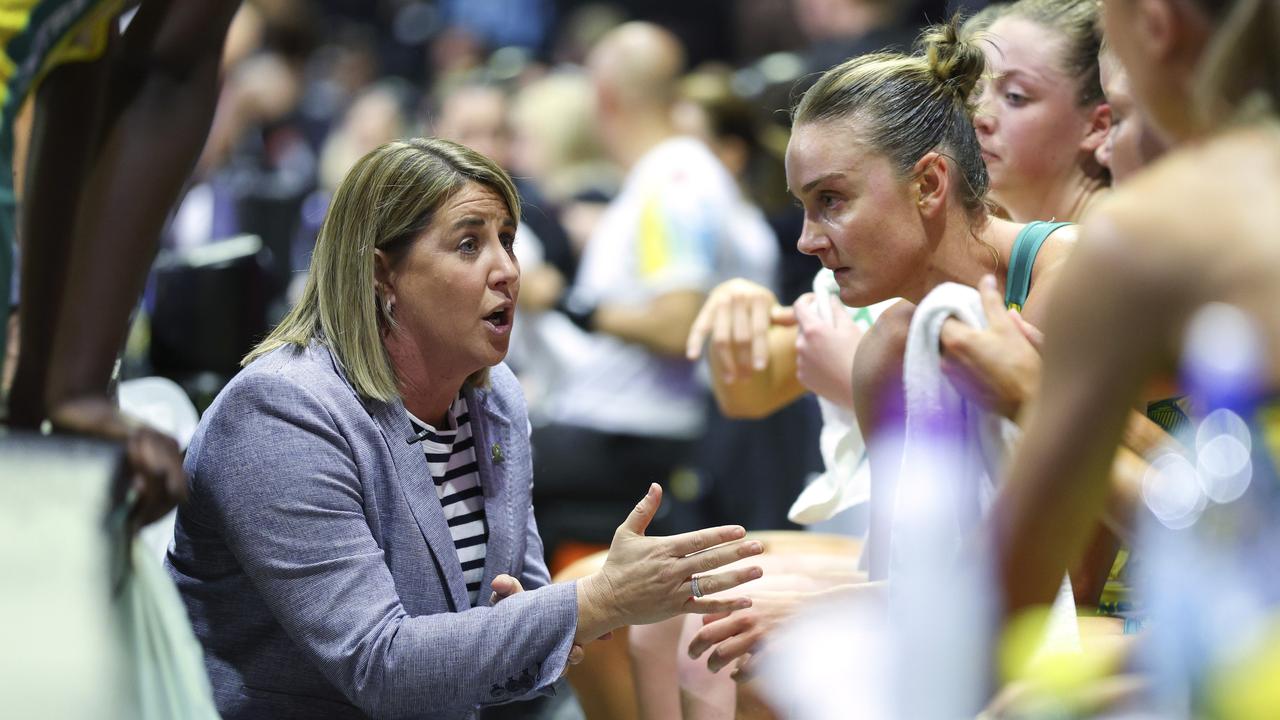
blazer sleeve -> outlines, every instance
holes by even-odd
[[[374,717],[401,717],[502,702],[548,687],[563,673],[576,627],[576,589],[572,583],[547,586],[509,598],[495,607],[479,607],[456,613],[411,617],[402,606],[392,576],[365,517],[361,483],[351,446],[323,402],[296,381],[276,373],[246,377],[228,387],[193,466],[193,481],[235,557],[277,621],[307,659],[357,706]]]

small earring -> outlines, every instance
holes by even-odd
[[[394,303],[391,299],[387,299],[384,304],[384,311],[385,315],[389,318],[393,317],[394,313]]]

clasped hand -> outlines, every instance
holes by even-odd
[[[1041,361],[1039,349],[1043,342],[1043,333],[1022,318],[1016,310],[1006,309],[993,276],[987,275],[978,285],[988,325],[986,329],[979,329],[954,319],[946,320],[939,339],[944,351],[940,368],[952,384],[965,398],[1010,419],[1015,419],[1025,402],[1034,395],[1041,375]]]

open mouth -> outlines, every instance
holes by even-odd
[[[503,307],[483,317],[485,322],[492,326],[496,330],[503,331],[511,326],[513,318],[513,309],[509,307]]]

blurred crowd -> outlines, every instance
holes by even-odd
[[[568,382],[592,348],[590,334],[552,318],[575,283],[581,258],[608,204],[622,188],[626,168],[609,144],[586,59],[600,37],[630,18],[659,21],[679,39],[680,72],[668,88],[653,88],[675,131],[704,143],[736,183],[742,206],[736,267],[722,262],[712,269],[716,280],[747,276],[773,289],[785,304],[809,289],[818,261],[794,249],[802,218],[786,188],[781,165],[789,121],[784,110],[819,72],[851,55],[882,48],[909,49],[923,20],[957,8],[873,0],[821,0],[678,3],[466,2],[254,0],[243,4],[230,27],[223,58],[224,81],[208,142],[168,226],[125,360],[125,377],[158,374],[176,379],[203,408],[238,368],[240,358],[287,311],[304,285],[310,254],[334,189],[358,158],[391,139],[424,135],[451,139],[482,152],[513,174],[525,206],[517,248],[522,264],[521,322],[509,361],[522,378],[535,426],[553,422]],[[677,528],[730,519],[754,528],[795,527],[784,517],[787,504],[821,466],[816,437],[821,422],[813,398],[803,398],[770,419],[725,421],[701,389],[687,400],[699,404],[677,447],[661,451],[675,460],[658,474],[675,477]],[[581,533],[593,542],[606,541],[613,521],[609,506],[568,511],[576,518],[600,516],[598,529]],[[629,498],[632,487],[619,483],[620,497]]]

